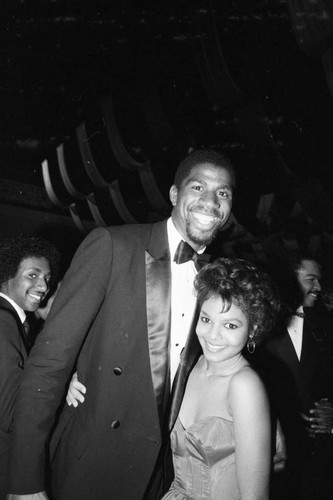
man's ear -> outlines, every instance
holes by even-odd
[[[172,206],[175,206],[177,202],[178,191],[177,187],[173,184],[170,189],[169,192],[169,196]]]

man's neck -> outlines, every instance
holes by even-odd
[[[176,233],[180,240],[178,241],[183,240],[189,244],[195,251],[199,253],[203,253],[206,248],[206,246],[197,244],[190,240],[187,235],[182,235],[182,233],[178,230],[172,217],[172,215],[169,220],[170,221],[170,225],[172,225],[172,229],[173,237]]]

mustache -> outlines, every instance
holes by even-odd
[[[191,208],[191,211],[199,211],[205,215],[212,216],[219,219],[221,218],[221,214],[217,209],[207,210],[204,206],[200,205],[198,205],[196,206]]]

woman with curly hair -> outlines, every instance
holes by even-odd
[[[163,500],[267,500],[269,496],[269,483],[271,459],[271,433],[269,404],[262,381],[242,353],[244,348],[253,353],[257,344],[267,335],[273,326],[279,309],[279,299],[268,275],[252,264],[243,260],[221,258],[203,268],[196,277],[195,286],[200,310],[196,333],[202,348],[202,353],[189,377],[178,418],[171,434],[175,479]]]

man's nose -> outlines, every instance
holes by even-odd
[[[41,277],[42,278],[39,278],[37,282],[37,286],[40,290],[44,291],[48,290],[49,285],[46,279]]]
[[[218,197],[215,192],[207,191],[205,191],[202,195],[202,197],[201,197],[204,202],[205,203],[215,207],[220,207],[220,201]]]
[[[321,286],[319,280],[316,280],[314,284],[314,288],[319,291],[321,291]]]

